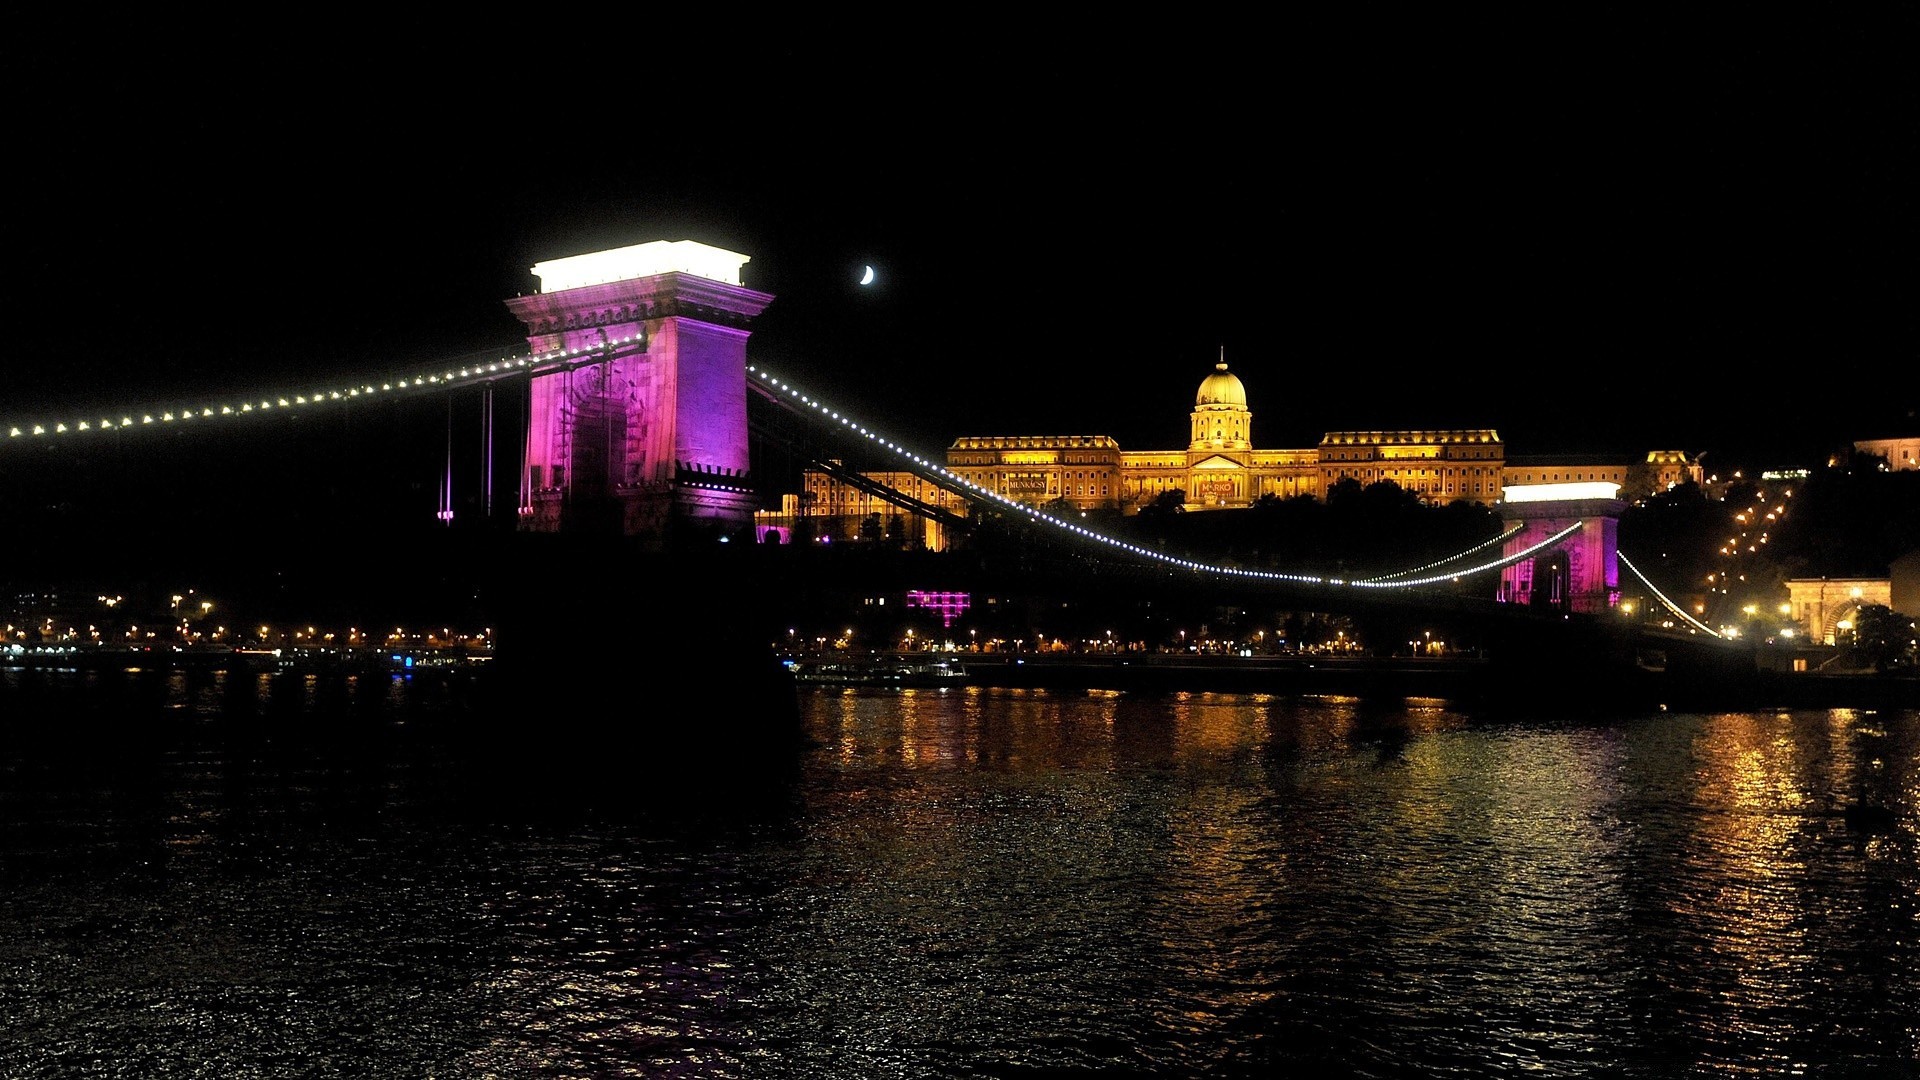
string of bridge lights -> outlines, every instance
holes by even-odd
[[[771,389],[827,417],[948,484],[965,489],[1008,510],[1026,515],[1032,520],[1123,551],[1131,555],[1194,571],[1305,584],[1375,588],[1408,588],[1448,582],[1510,566],[1554,546],[1582,527],[1577,523],[1521,551],[1479,565],[1423,577],[1408,576],[1466,557],[1513,535],[1514,529],[1452,556],[1420,567],[1372,578],[1355,580],[1211,564],[1179,557],[1124,541],[1058,518],[980,486],[855,421],[757,366],[748,365],[747,371]],[[549,362],[588,356],[639,340],[631,336],[578,347],[451,368],[441,372],[306,393],[279,394],[234,403],[142,411],[90,420],[28,422],[8,426],[9,439],[105,432],[341,402],[393,392],[454,386],[507,374]]]
[[[1365,583],[1384,583],[1400,578],[1419,573],[1466,558],[1495,544],[1502,543],[1525,529],[1524,523],[1519,523],[1509,529],[1474,546],[1425,565],[1361,580]]]
[[[1462,558],[1513,535],[1514,529],[1455,555],[1421,567],[1373,578],[1355,580],[1218,565],[1182,558],[1122,540],[1053,516],[974,483],[904,445],[897,443],[759,367],[749,364],[747,371],[768,389],[835,422],[923,471],[935,475],[942,484],[965,489],[1003,508],[1085,539],[1117,548],[1133,556],[1162,562],[1187,570],[1225,575],[1305,584],[1367,588],[1408,588],[1448,582],[1513,565],[1556,545],[1582,528],[1579,521],[1523,550],[1477,566],[1424,577],[1405,577]]]
[[[228,403],[144,410],[137,414],[122,411],[117,419],[110,415],[93,419],[29,422],[8,425],[8,438],[24,438],[120,431],[130,428],[239,416],[260,412],[334,403],[394,392],[455,386],[507,374],[552,361],[583,357],[640,340],[636,336],[597,342],[590,348],[555,349],[542,354],[501,358],[490,362],[451,368],[442,372],[304,393],[282,393]]]

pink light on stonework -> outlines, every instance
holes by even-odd
[[[934,592],[915,590],[906,593],[907,606],[934,610],[940,614],[945,628],[951,628],[954,619],[970,607],[970,594],[962,592]]]

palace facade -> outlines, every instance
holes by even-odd
[[[1499,502],[1505,486],[1593,481],[1619,484],[1622,498],[1636,498],[1701,478],[1700,464],[1681,451],[1652,451],[1642,459],[1511,458],[1494,429],[1328,432],[1314,448],[1256,450],[1251,437],[1251,414],[1244,385],[1222,359],[1200,383],[1190,415],[1190,441],[1183,450],[1127,451],[1108,436],[994,436],[958,438],[946,451],[947,470],[978,487],[1022,504],[1133,514],[1170,492],[1182,492],[1186,511],[1248,508],[1261,498],[1323,497],[1339,482],[1351,479],[1364,486],[1388,480],[1433,505],[1465,501],[1491,506]],[[818,540],[858,539],[878,526],[881,535],[941,550],[946,542],[940,522],[908,511],[869,489],[822,470],[807,470],[800,493],[784,495],[781,510],[756,513],[756,537],[788,542],[802,525]],[[858,474],[871,485],[884,485],[915,501],[965,517],[968,500],[913,473],[880,471]]]

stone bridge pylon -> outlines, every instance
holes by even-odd
[[[757,499],[751,487],[746,362],[750,324],[774,298],[741,285],[741,269],[750,257],[684,239],[653,242],[543,262],[532,266],[541,290],[505,301],[524,326],[533,356],[561,355],[535,365],[530,376],[525,463],[520,481],[519,530],[631,537],[650,549],[670,549],[682,538],[750,530]]]
[[[1566,613],[1597,615],[1611,611],[1619,600],[1617,524],[1627,504],[1618,498],[1618,485],[1602,482],[1507,485],[1499,507],[1505,526],[1523,526],[1505,541],[1503,553],[1511,557],[1577,524],[1581,527],[1562,542],[1532,558],[1517,562],[1502,569],[1497,600]]]

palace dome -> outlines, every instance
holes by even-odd
[[[1229,372],[1227,363],[1223,360],[1216,364],[1215,371],[1204,379],[1199,387],[1196,398],[1196,406],[1226,405],[1244,408],[1247,402],[1244,386],[1237,376]]]

